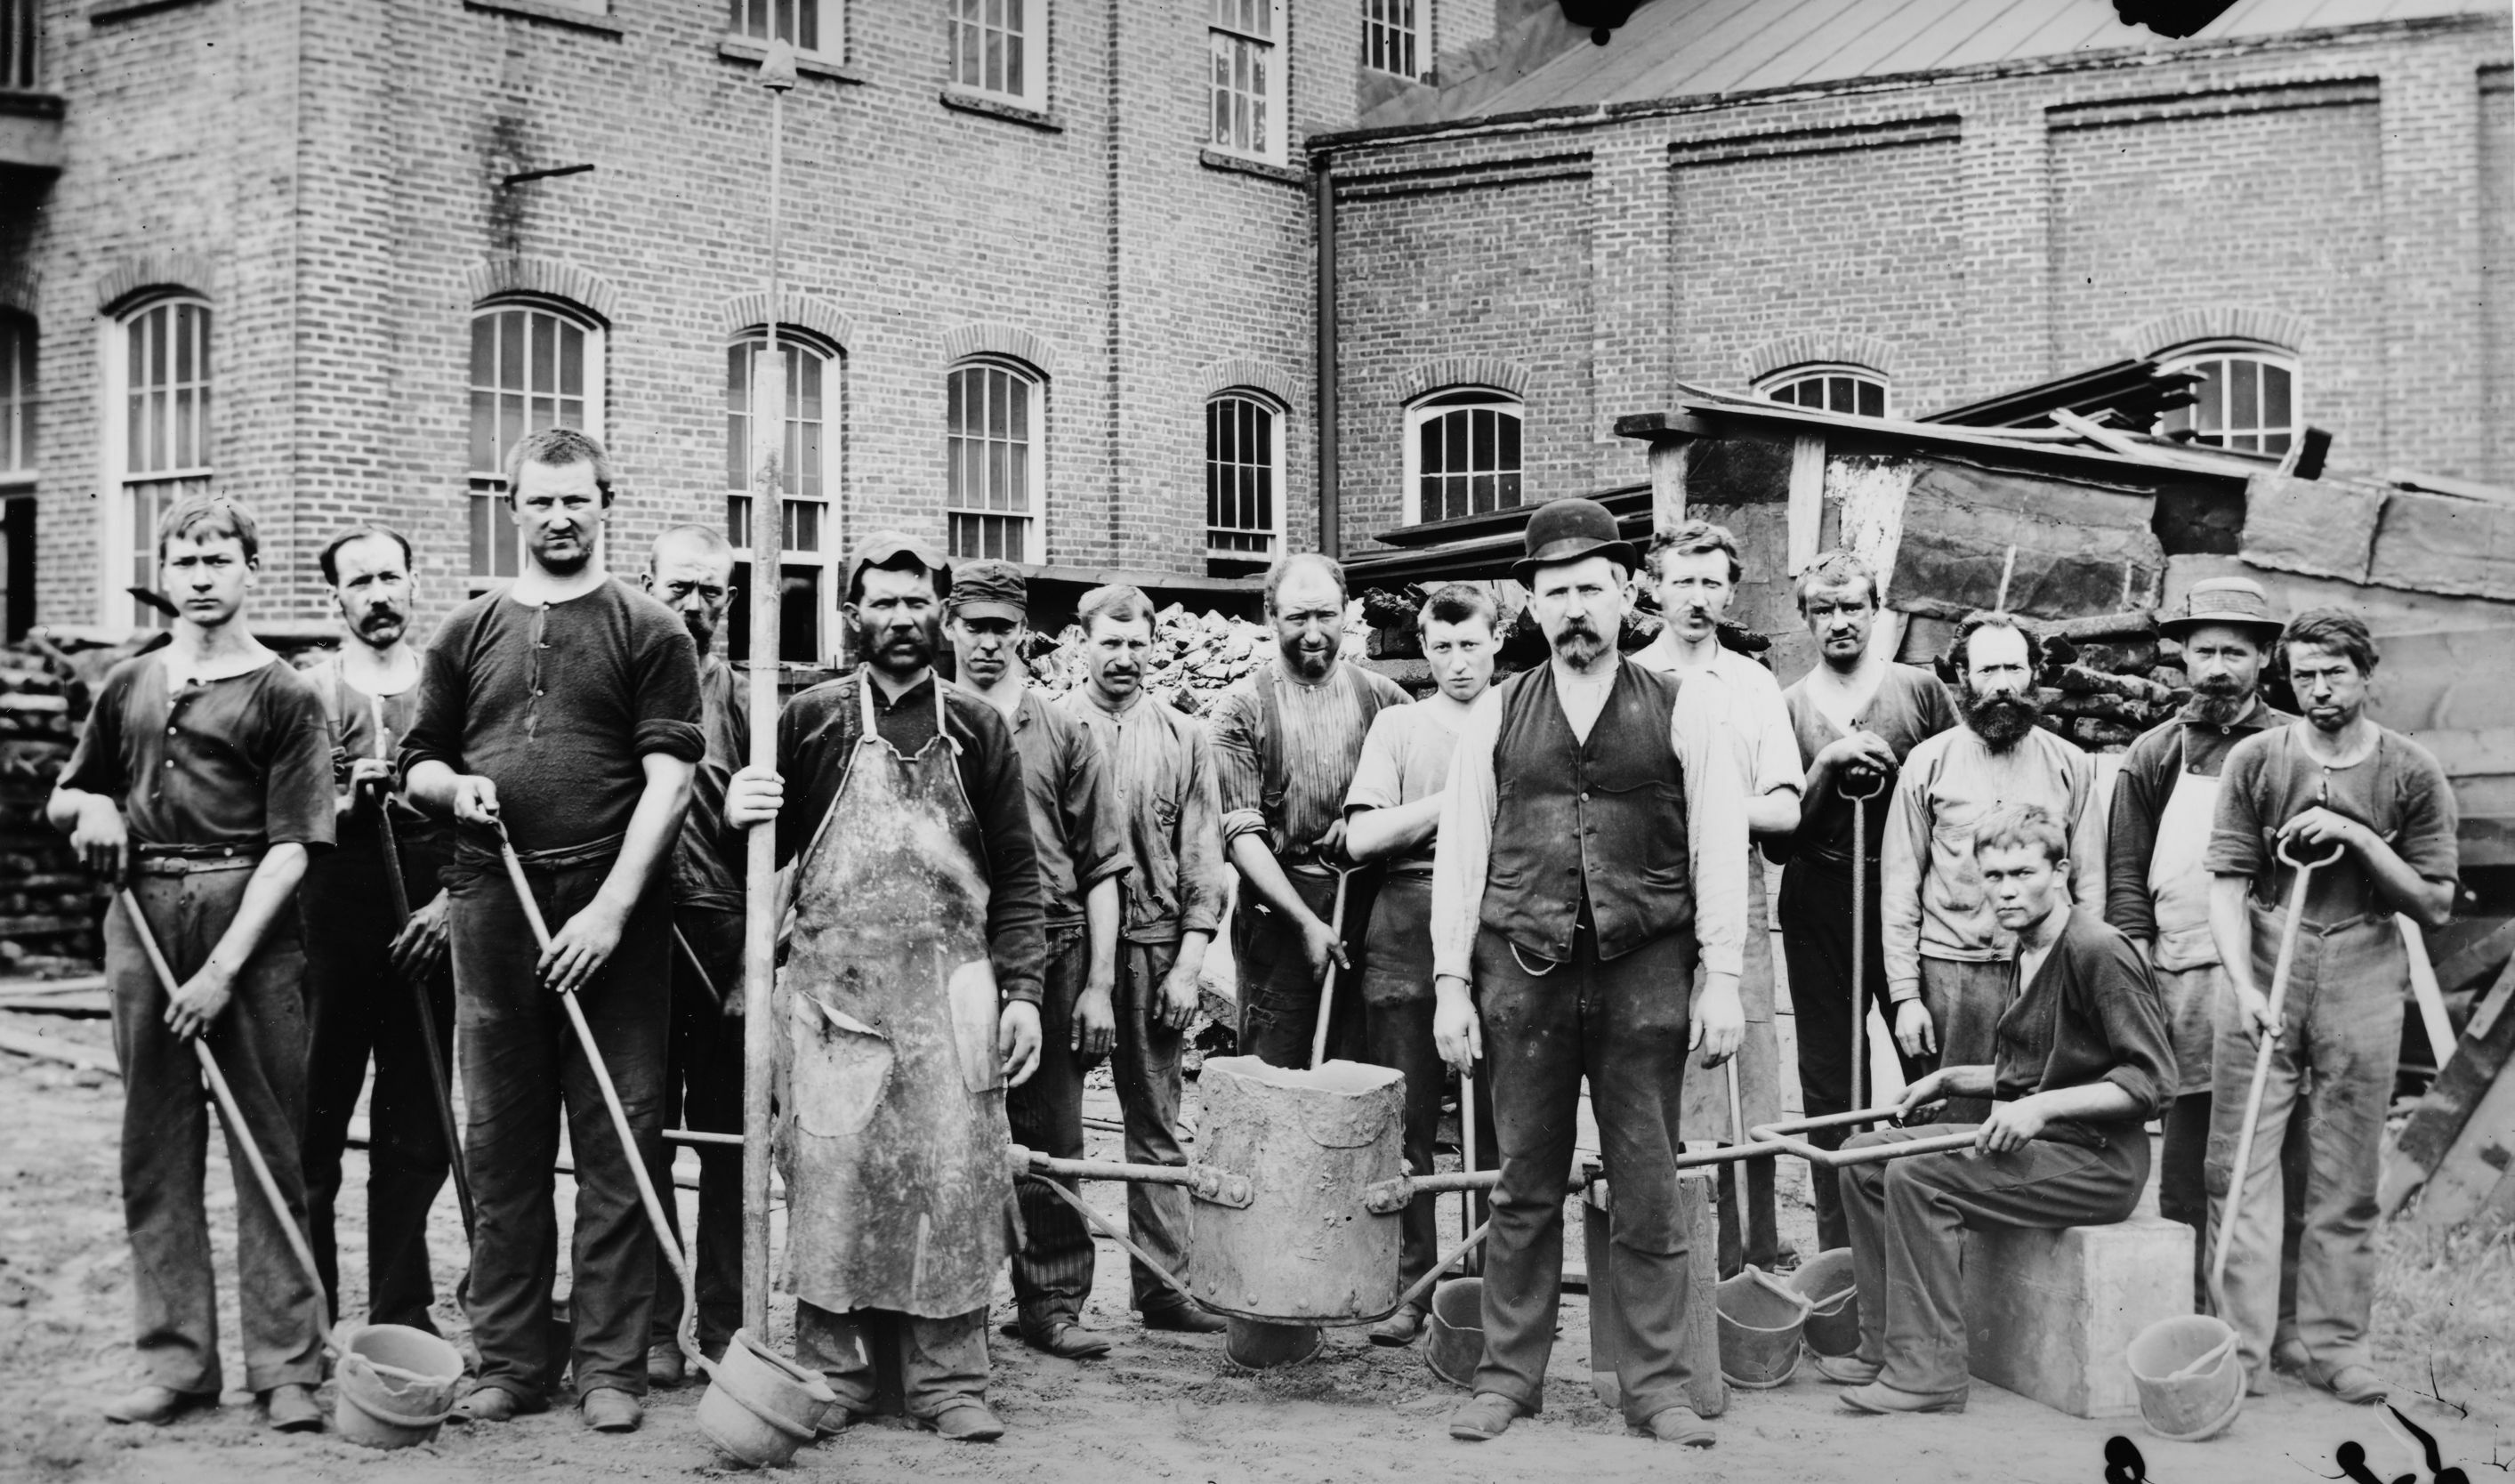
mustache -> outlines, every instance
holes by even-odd
[[[2195,690],[2199,693],[2211,696],[2232,697],[2243,694],[2243,688],[2233,675],[2213,674],[2197,678],[2193,682]]]

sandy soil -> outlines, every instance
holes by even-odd
[[[831,1479],[1038,1479],[1053,1484],[1115,1484],[1141,1479],[1335,1481],[1436,1475],[1444,1480],[1625,1479],[2098,1481],[2109,1437],[2134,1437],[2158,1484],[2335,1478],[2334,1449],[2355,1438],[2382,1479],[2424,1468],[2379,1411],[2348,1408],[2282,1379],[2221,1440],[2200,1446],[2147,1440],[2134,1421],[2081,1422],[1980,1382],[1962,1418],[1859,1419],[1836,1412],[1833,1389],[1804,1378],[1779,1390],[1737,1394],[1713,1451],[1684,1453],[1629,1435],[1587,1386],[1587,1302],[1567,1297],[1544,1413],[1489,1445],[1455,1444],[1440,1424],[1460,1394],[1426,1371],[1420,1350],[1374,1349],[1354,1331],[1336,1332],[1319,1361],[1257,1376],[1228,1366],[1216,1340],[1141,1333],[1127,1312],[1125,1263],[1104,1241],[1098,1288],[1087,1321],[1117,1342],[1109,1360],[1076,1365],[999,1342],[995,1400],[1010,1430],[997,1446],[956,1445],[894,1425],[871,1424],[804,1452],[796,1475]],[[284,1439],[261,1428],[248,1395],[168,1429],[108,1427],[96,1409],[129,1382],[129,1254],[121,1233],[115,1157],[120,1091],[110,1078],[0,1055],[0,1479],[260,1484],[299,1478],[383,1484],[591,1479],[639,1484],[723,1472],[695,1426],[696,1386],[652,1397],[645,1428],[625,1438],[597,1436],[565,1410],[495,1428],[448,1429],[433,1447],[379,1455],[331,1436]],[[2470,1413],[2406,1394],[2396,1399],[2476,1479],[2515,1464],[2515,1399],[2458,1394],[2449,1354],[2440,1390]],[[363,1156],[352,1153],[342,1204],[344,1259],[353,1310],[363,1302]],[[209,1187],[225,1283],[231,1272],[234,1191],[224,1157],[212,1157]],[[461,1243],[450,1197],[432,1222],[441,1290],[450,1293]],[[2423,1337],[2395,1328],[2383,1338],[2387,1367],[2406,1377],[2425,1375]],[[0,1022],[103,1046],[103,1023],[0,1014]],[[1784,1228],[1808,1235],[1804,1201],[1791,1200]],[[440,1303],[440,1324],[459,1336],[461,1316]],[[233,1336],[232,1291],[223,1294],[223,1327]],[[1116,1187],[1099,1187],[1097,1203],[1115,1209]]]

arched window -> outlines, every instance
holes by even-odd
[[[1848,364],[1792,366],[1759,380],[1755,388],[1758,394],[1772,400],[1833,412],[1875,417],[1886,416],[1888,382],[1883,375],[1866,367]]]
[[[2193,441],[2236,450],[2286,454],[2301,426],[2296,360],[2285,351],[2256,342],[2225,342],[2180,349],[2164,357],[2166,370],[2196,372],[2203,378],[2192,388],[2198,399],[2193,405],[2168,411],[2159,420],[2158,433],[2168,435],[2188,432]]]
[[[107,625],[126,621],[138,627],[163,627],[167,621],[156,608],[130,596],[127,586],[157,587],[154,531],[160,516],[183,497],[208,491],[213,474],[211,308],[197,296],[164,295],[123,311],[109,329],[104,359],[107,416],[104,461],[106,475],[106,551],[121,556],[108,562],[101,610]]]
[[[472,322],[469,381],[470,410],[469,435],[471,588],[474,592],[518,574],[517,532],[504,510],[504,462],[508,449],[522,435],[548,427],[574,427],[599,438],[603,425],[603,330],[599,322],[575,307],[537,298],[500,297],[476,306]]]
[[[1411,492],[1414,524],[1518,507],[1522,502],[1522,422],[1525,404],[1507,392],[1481,388],[1445,392],[1422,400],[1409,409],[1405,464],[1406,488]]]
[[[1043,435],[1045,431],[1046,383],[1036,372],[1016,361],[991,357],[969,360],[952,368],[947,379],[947,507],[951,557],[1034,561],[1045,544],[1034,539],[1033,526],[1044,504]]]
[[[780,658],[798,663],[818,664],[837,647],[823,629],[836,605],[834,569],[838,559],[835,501],[839,485],[839,418],[841,376],[837,347],[818,336],[781,324],[778,343],[785,373],[784,435],[779,460],[783,499]],[[755,389],[765,348],[765,326],[744,332],[726,347],[725,377],[727,536],[737,550],[736,586],[747,595],[752,589],[751,544],[758,474],[753,462]],[[747,653],[749,615],[748,600],[740,600],[730,613],[729,653]]]
[[[1206,472],[1209,560],[1264,564],[1274,558],[1281,535],[1284,409],[1272,396],[1248,389],[1232,389],[1214,397],[1206,403]]]

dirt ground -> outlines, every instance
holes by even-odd
[[[1125,1259],[1105,1241],[1090,1324],[1116,1341],[1108,1360],[1079,1364],[1047,1359],[1009,1341],[998,1343],[994,1399],[1010,1431],[995,1446],[957,1445],[895,1425],[870,1424],[804,1452],[794,1475],[829,1479],[1035,1479],[1051,1484],[1125,1484],[1141,1479],[1334,1481],[1435,1475],[1447,1481],[1579,1479],[2067,1481],[2107,1479],[2106,1441],[2128,1434],[2157,1484],[2236,1484],[2340,1477],[2334,1450],[2355,1439],[2376,1478],[2428,1477],[2419,1456],[2379,1410],[2349,1408],[2283,1378],[2219,1441],[2180,1446],[2145,1437],[2134,1419],[2083,1422],[1977,1381],[1965,1416],[1864,1420],[1838,1413],[1833,1389],[1803,1377],[1779,1390],[1736,1393],[1712,1451],[1685,1453],[1633,1436],[1589,1393],[1586,1300],[1567,1296],[1544,1413],[1483,1446],[1452,1442],[1441,1423],[1460,1393],[1427,1372],[1420,1349],[1374,1349],[1357,1331],[1335,1331],[1321,1359],[1263,1376],[1235,1371],[1216,1340],[1142,1333],[1127,1311]],[[447,1429],[433,1446],[383,1455],[330,1436],[286,1439],[262,1429],[248,1395],[164,1430],[104,1425],[96,1409],[131,1382],[129,1256],[120,1225],[115,1157],[120,1089],[109,1077],[0,1054],[0,1478],[232,1484],[339,1479],[383,1484],[601,1478],[611,1484],[651,1484],[727,1472],[695,1427],[696,1385],[653,1396],[644,1429],[621,1438],[588,1432],[569,1409],[493,1428]],[[2381,1359],[2405,1388],[2395,1400],[2474,1480],[2515,1470],[2515,1411],[2506,1311],[2515,1266],[2502,1243],[2485,1253],[2390,1250],[2389,1296],[2408,1296],[2379,1311]],[[349,1305],[363,1307],[363,1155],[352,1152],[340,1210]],[[224,1156],[213,1154],[209,1177],[223,1286],[231,1281],[234,1191]],[[432,1227],[441,1294],[456,1279],[461,1236],[450,1197],[439,1202]],[[103,1023],[0,1013],[0,1023],[103,1047]],[[1809,1245],[1804,1187],[1785,1177],[1785,1232]],[[221,1295],[230,1378],[238,1376],[232,1289]],[[438,1323],[460,1341],[461,1315],[440,1301]],[[1117,1187],[1099,1186],[1096,1204],[1116,1211]],[[1095,1131],[1093,1153],[1112,1154],[1113,1135]]]

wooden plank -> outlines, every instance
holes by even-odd
[[[2515,994],[2515,963],[2510,963],[2467,1026],[2455,1051],[2412,1110],[2397,1142],[2395,1159],[2387,1165],[2378,1201],[2389,1211],[2398,1207],[2441,1163],[2504,1067],[2515,1045],[2515,1015],[2502,1013],[2507,999]]]
[[[2262,473],[2249,479],[2240,549],[2245,558],[2257,565],[2360,583],[2367,582],[2386,496],[2385,492]]]
[[[1787,572],[1794,577],[1812,563],[1820,550],[1826,474],[1826,445],[1823,436],[1801,435],[1794,440],[1789,489],[1787,526]]]
[[[45,1035],[0,1028],[0,1050],[32,1058],[50,1060],[119,1076],[118,1064],[110,1052]]]
[[[1649,449],[1648,464],[1652,493],[1653,530],[1669,530],[1684,521],[1687,499],[1686,478],[1693,444],[1687,440],[1655,441]]]
[[[2437,962],[2435,969],[2439,987],[2446,992],[2457,992],[2496,973],[2515,956],[2515,919],[2507,919],[2477,940],[2464,944]]]
[[[2432,593],[2460,595],[2515,600],[2515,508],[2460,498],[2402,490],[2387,500],[2366,579],[2371,583]]]
[[[2413,995],[2433,1058],[2440,1069],[2455,1052],[2457,1045],[2446,1013],[2437,974],[2431,964],[2420,929],[2407,915],[2396,913],[2393,920],[2405,946]]]
[[[2515,774],[2515,723],[2477,727],[2444,727],[2407,732],[2431,752],[2450,778]],[[2515,649],[2515,631],[2508,631],[2501,641]]]
[[[2427,1181],[2412,1218],[2416,1226],[2434,1232],[2446,1232],[2477,1216],[2515,1162],[2515,1077],[2498,1077]]]

